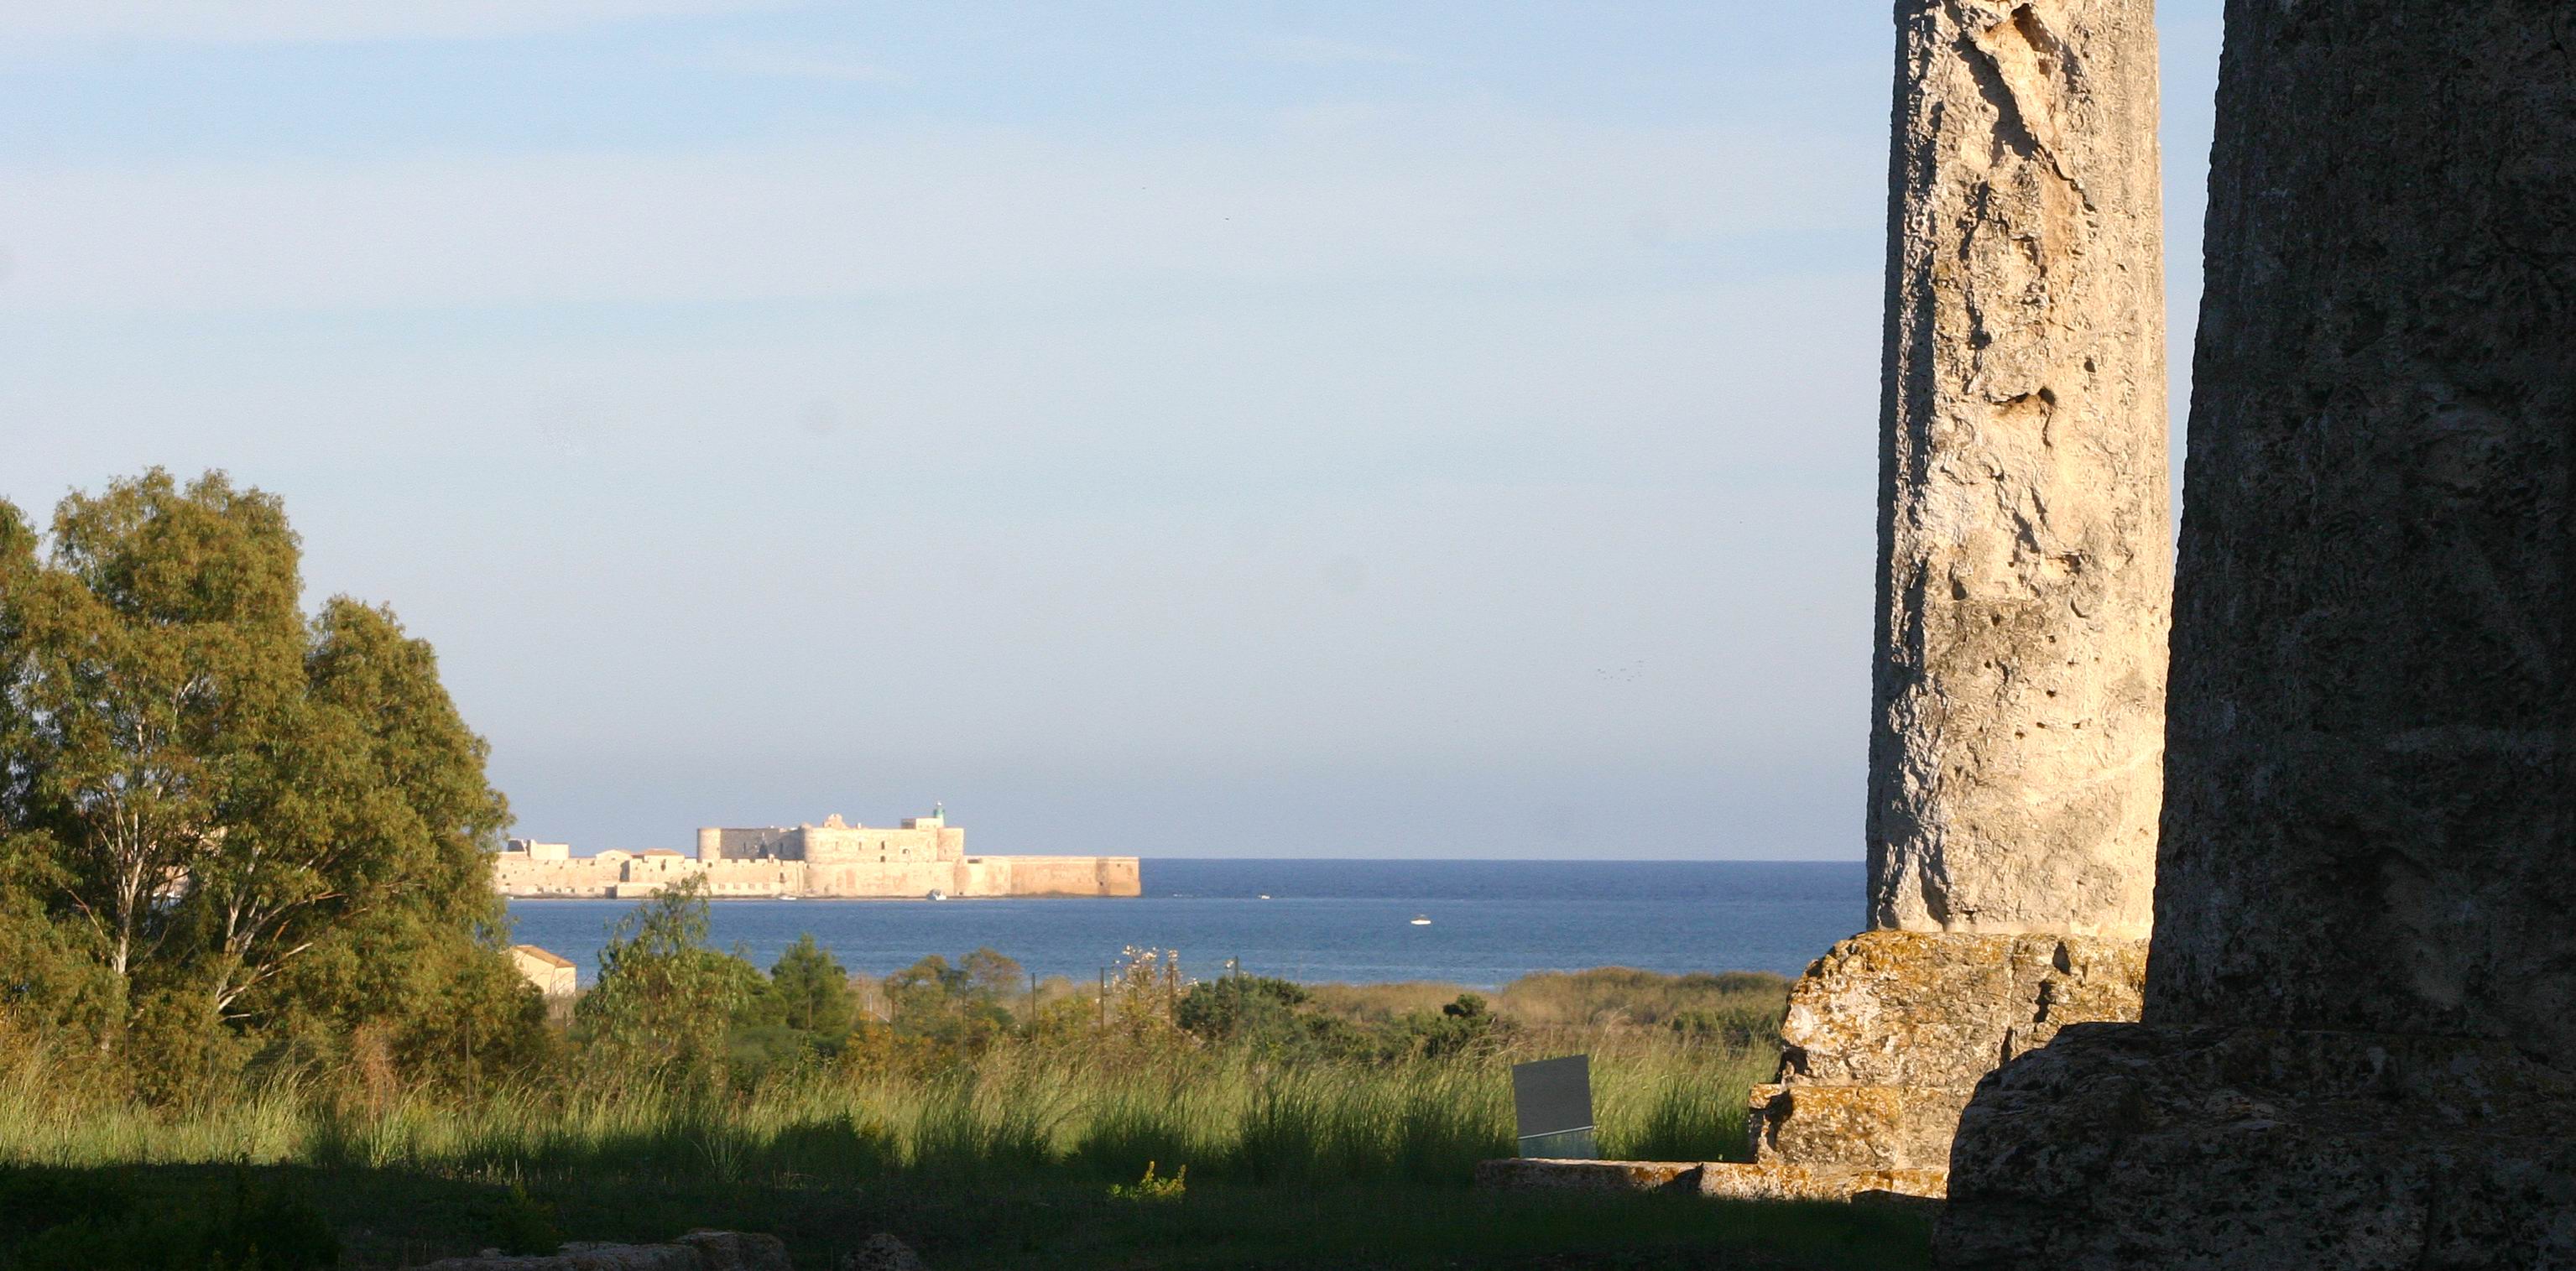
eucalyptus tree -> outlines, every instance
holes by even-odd
[[[488,882],[486,849],[508,824],[507,804],[484,780],[487,745],[467,728],[437,679],[435,654],[426,642],[407,636],[391,612],[339,597],[311,625],[303,665],[305,693],[270,736],[266,762],[250,772],[235,792],[237,817],[201,866],[183,908],[198,927],[217,1008],[234,1016],[295,958],[326,942],[364,931],[398,941],[393,927],[422,923],[434,930],[463,931],[499,922],[499,903]]]
[[[237,1026],[339,1026],[467,1005],[464,1035],[507,1032],[533,1011],[499,951],[500,906],[489,885],[487,854],[510,819],[485,777],[486,752],[440,684],[431,647],[407,635],[390,611],[335,597],[309,618],[300,607],[299,543],[277,499],[212,472],[183,486],[158,469],[61,502],[47,535],[0,502],[0,920],[17,930],[0,943],[83,949],[129,1001],[139,987],[182,996]]]
[[[303,679],[297,544],[277,500],[211,473],[183,489],[158,470],[95,496],[73,494],[56,511],[47,558],[15,508],[7,511],[6,563],[0,563],[0,607],[9,643],[0,666],[0,738],[10,779],[0,789],[10,830],[45,836],[54,851],[61,906],[87,928],[111,973],[123,981],[160,955],[175,929],[173,903],[220,848],[240,791],[264,762],[263,746],[294,706]]]

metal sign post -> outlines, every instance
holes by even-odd
[[[1597,1159],[1587,1056],[1579,1055],[1513,1065],[1512,1076],[1519,1156],[1558,1159]]]

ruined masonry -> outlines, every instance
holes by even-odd
[[[1868,811],[1868,931],[1833,947],[1792,989],[1778,1081],[1752,1091],[1752,1163],[1486,1162],[1478,1176],[1491,1185],[1676,1189],[1761,1199],[1944,1195],[1958,1116],[1983,1076],[2077,1022],[2137,1019],[2153,901],[2170,574],[2156,43],[2151,0],[1904,0],[1899,6],[1882,433],[1879,605]]]
[[[2308,0],[2228,5],[2175,621],[2168,778],[2144,1023],[2079,1025],[1997,1073],[1962,1117],[1936,1257],[1950,1269],[2311,1268],[2366,1270],[2576,1267],[2576,641],[2576,87],[2564,0]]]
[[[2156,45],[2149,0],[2008,4],[1943,2],[1901,5],[1882,420],[1881,563],[1868,818],[1870,930],[1831,949],[1793,989],[1779,1082],[1753,1091],[1754,1164],[1705,1167],[1699,1188],[1717,1195],[1837,1197],[1866,1192],[1943,1195],[1957,1116],[1982,1076],[2076,1021],[2136,1019],[2152,900],[2170,572]]]

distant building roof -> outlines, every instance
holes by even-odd
[[[684,854],[674,849],[660,848],[644,850],[641,855],[647,857],[678,857]]]

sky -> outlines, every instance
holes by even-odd
[[[688,847],[699,824],[887,823],[943,803],[978,851],[1223,856],[1852,860],[1862,853],[1888,109],[1894,40],[1886,3],[816,4],[672,0],[13,0],[0,19],[0,408],[0,496],[42,517],[64,494],[148,469],[220,470],[282,497],[304,542],[307,595],[383,602],[429,642],[526,835],[600,848]],[[2174,421],[2183,419],[2219,30],[2217,0],[2162,5]]]

